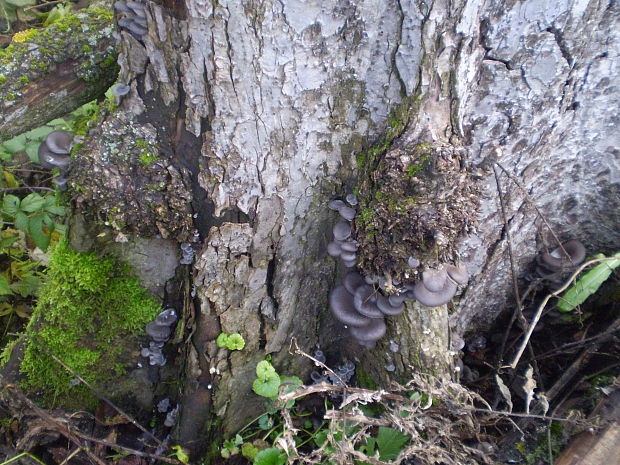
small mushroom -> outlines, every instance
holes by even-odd
[[[456,292],[457,286],[451,279],[445,279],[444,287],[437,292],[433,292],[426,287],[423,281],[416,283],[413,289],[413,295],[418,301],[424,305],[432,307],[443,305],[450,301]]]
[[[426,289],[434,293],[439,292],[444,288],[448,275],[445,269],[427,269],[422,274],[422,281]]]
[[[147,334],[156,342],[162,342],[168,340],[170,336],[171,332],[171,327],[166,325],[162,325],[154,321],[147,324],[146,329]]]
[[[370,318],[382,318],[383,314],[376,304],[377,298],[374,289],[368,285],[363,285],[355,290],[353,302],[355,309],[361,314]]]
[[[347,205],[341,200],[333,200],[329,202],[328,207],[330,209],[335,211],[339,211],[339,209]]]
[[[333,230],[334,237],[336,240],[343,241],[350,237],[351,233],[351,227],[347,222],[339,221],[334,225]]]
[[[343,280],[343,284],[346,289],[351,295],[355,294],[355,291],[361,286],[365,284],[365,281],[361,274],[357,272],[350,272],[346,274]]]
[[[51,131],[47,136],[45,140],[45,144],[51,152],[62,155],[66,155],[70,154],[73,146],[73,136],[71,132],[65,131]]]
[[[420,265],[420,261],[412,256],[410,256],[407,262],[409,267],[414,268],[418,267]]]
[[[446,270],[450,278],[455,282],[462,285],[466,284],[468,280],[468,275],[466,267],[462,263],[458,266],[450,265],[446,265]]]
[[[156,317],[155,322],[160,325],[167,326],[171,326],[176,322],[178,318],[176,312],[173,308],[168,308],[163,311]]]
[[[331,293],[329,298],[330,308],[335,317],[341,322],[347,325],[354,326],[363,326],[367,324],[370,319],[357,312],[354,306],[353,295],[348,292],[344,286],[337,286]]]
[[[70,155],[66,154],[59,154],[51,151],[45,142],[39,146],[38,152],[39,162],[43,167],[47,169],[62,168],[68,167],[71,161]]]
[[[349,328],[351,334],[357,341],[371,342],[375,342],[385,335],[387,328],[383,318],[373,318],[364,326],[353,327]]]
[[[351,240],[348,240],[344,242],[340,246],[343,251],[350,252],[356,252],[358,248],[358,243]]]
[[[395,316],[401,314],[404,310],[405,306],[403,302],[400,303],[400,305],[392,306],[390,302],[389,298],[384,297],[382,294],[377,297],[376,305],[379,309],[384,315]]]
[[[551,271],[558,271],[564,269],[572,268],[580,264],[585,259],[586,253],[585,247],[579,240],[574,239],[566,242],[562,243],[561,247],[556,248],[550,253],[545,253],[540,256],[541,264]]]
[[[335,257],[339,257],[342,251],[341,247],[339,246],[337,242],[330,242],[327,247],[327,252],[330,256]]]
[[[349,204],[349,205],[354,206],[358,205],[358,201],[357,197],[353,194],[348,194],[345,199]]]
[[[356,215],[356,211],[352,208],[345,205],[341,207],[338,211],[341,216],[346,220],[348,221],[352,221],[355,217]]]

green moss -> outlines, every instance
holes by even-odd
[[[65,406],[78,406],[93,400],[92,395],[83,386],[71,386],[72,375],[53,360],[47,352],[52,353],[88,381],[98,386],[125,372],[128,362],[126,355],[138,347],[136,336],[160,311],[160,304],[141,287],[138,280],[131,276],[128,266],[109,258],[99,258],[92,253],[83,254],[72,251],[64,240],[53,249],[48,267],[46,283],[41,291],[40,298],[26,331],[27,341],[20,370],[25,374],[24,387],[42,392],[46,400]]]
[[[28,77],[26,76],[20,76],[19,81],[24,85],[29,83],[30,81]]]
[[[0,85],[4,83],[5,81],[6,83],[7,78],[5,76],[1,75],[0,76]]]
[[[147,167],[151,165],[156,161],[158,157],[156,155],[145,150],[141,152],[140,156],[140,160],[142,164],[146,167]]]
[[[359,386],[365,388],[375,390],[377,386],[376,383],[370,375],[362,368],[358,365],[356,368],[356,376],[357,382]]]
[[[10,92],[5,95],[5,100],[8,101],[12,101],[16,99],[17,98],[15,93]]]

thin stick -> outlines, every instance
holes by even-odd
[[[168,463],[177,465],[181,465],[183,463],[178,460],[163,456],[157,455],[142,451],[137,450],[127,447],[112,443],[103,439],[96,438],[88,435],[84,433],[78,431],[74,431],[74,434],[85,440],[103,445],[107,447],[115,449],[120,451],[124,451],[137,456],[142,457],[147,457],[151,458]]]
[[[129,414],[125,412],[97,390],[89,383],[85,380],[76,372],[68,366],[41,344],[37,341],[34,342],[45,351],[55,361],[68,371],[91,390],[94,394],[104,401],[143,432],[152,439],[160,446],[164,445],[161,441],[129,415]]]
[[[30,186],[20,186],[22,187],[4,188],[0,188],[0,192],[16,191],[31,190],[42,190],[46,191],[55,192],[55,189],[50,188],[46,187]]]
[[[80,448],[77,448],[75,449],[60,463],[60,465],[64,465],[68,463],[75,455],[80,452]]]
[[[64,425],[59,422],[33,402],[26,396],[14,385],[7,385],[6,388],[11,389],[15,395],[21,399],[25,403],[41,418],[48,423],[54,426],[58,432],[59,432],[73,443],[77,447],[87,454],[88,457],[99,465],[108,465],[91,452],[89,448],[82,445],[79,439]]]
[[[547,295],[540,304],[534,316],[520,347],[511,364],[506,367],[514,369],[518,363],[526,347],[546,305],[550,299],[557,296],[568,288],[574,280],[586,267],[603,261],[618,260],[618,257],[605,257],[603,258],[593,259],[581,265],[570,277],[565,283],[564,285],[552,293]]]

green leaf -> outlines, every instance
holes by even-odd
[[[46,199],[37,193],[31,193],[22,200],[20,205],[20,209],[27,212],[31,213],[39,210],[46,204]]]
[[[261,396],[269,398],[273,398],[277,396],[278,392],[281,382],[279,375],[276,372],[266,379],[257,378],[253,383],[253,389],[255,393]]]
[[[226,343],[226,347],[231,350],[242,350],[245,346],[245,342],[242,336],[238,333],[232,333],[234,334],[229,335],[227,340]]]
[[[6,182],[6,186],[12,188],[19,187],[19,184],[15,178],[13,174],[7,171],[3,171],[3,174]]]
[[[13,292],[9,286],[9,283],[7,279],[4,275],[0,275],[0,295],[8,295],[13,294]]]
[[[380,426],[376,439],[376,443],[379,449],[380,455],[380,460],[385,461],[394,460],[403,449],[410,439],[410,436],[402,433],[396,429]]]
[[[263,360],[257,364],[256,370],[256,374],[259,379],[265,380],[274,375],[277,375],[275,368],[271,364],[269,361]]]
[[[35,4],[37,2],[34,0],[4,0],[6,3],[14,6],[19,7],[31,6]]]
[[[227,334],[222,332],[222,333],[219,334],[216,340],[216,343],[218,347],[223,348],[227,347],[228,336]]]
[[[13,154],[24,150],[25,146],[25,142],[26,138],[24,134],[13,138],[0,144],[1,149],[6,152]]]
[[[278,448],[269,448],[259,452],[255,457],[253,464],[256,465],[282,465],[286,464],[287,456],[285,452]]]
[[[0,239],[0,250],[5,248],[9,246],[19,239],[19,236],[15,236],[11,237],[7,237]]]
[[[36,295],[42,283],[41,279],[35,276],[29,275],[31,276],[26,276],[20,280],[12,284],[11,283],[11,288],[16,292],[20,294],[24,298]]]
[[[264,415],[259,418],[258,423],[260,429],[265,430],[269,430],[273,427],[274,423],[274,422],[273,418],[269,415]]]
[[[34,242],[36,246],[40,248],[43,252],[47,251],[47,248],[50,242],[50,236],[43,231],[44,215],[36,215],[29,218],[28,225],[28,231],[30,236]]]
[[[571,311],[584,302],[588,297],[596,292],[603,282],[607,280],[614,269],[620,265],[620,252],[612,256],[618,259],[605,261],[600,263],[584,274],[576,281],[574,285],[565,292],[556,306],[560,311],[567,312]]]
[[[254,460],[254,459],[259,452],[259,449],[251,443],[244,443],[241,448],[241,452],[243,456],[247,458],[249,460]]]
[[[45,211],[58,216],[64,216],[65,214],[65,207],[57,205],[50,205],[45,207]]]
[[[173,451],[175,451],[170,454],[170,456],[174,456],[176,459],[185,464],[189,464],[189,456],[187,452],[181,447],[183,446],[176,445],[172,447]]]
[[[25,233],[28,233],[28,219],[27,215],[23,212],[19,210],[15,216],[14,224],[17,229]]]
[[[10,194],[6,194],[3,199],[3,210],[8,214],[15,214],[19,210],[20,200],[17,196]]]

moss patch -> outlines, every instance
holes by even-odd
[[[45,348],[90,382],[107,392],[106,383],[125,373],[128,365],[135,362],[130,355],[139,348],[138,335],[144,332],[145,325],[155,317],[161,309],[159,303],[142,288],[127,266],[108,258],[99,258],[92,253],[83,254],[72,251],[64,240],[56,246],[51,254],[46,283],[42,289],[39,301],[26,331],[27,342],[20,370],[25,374],[24,387],[33,390],[41,390],[47,402],[67,407],[83,407],[95,398],[81,385],[72,386],[73,376],[52,359],[41,347]]]

